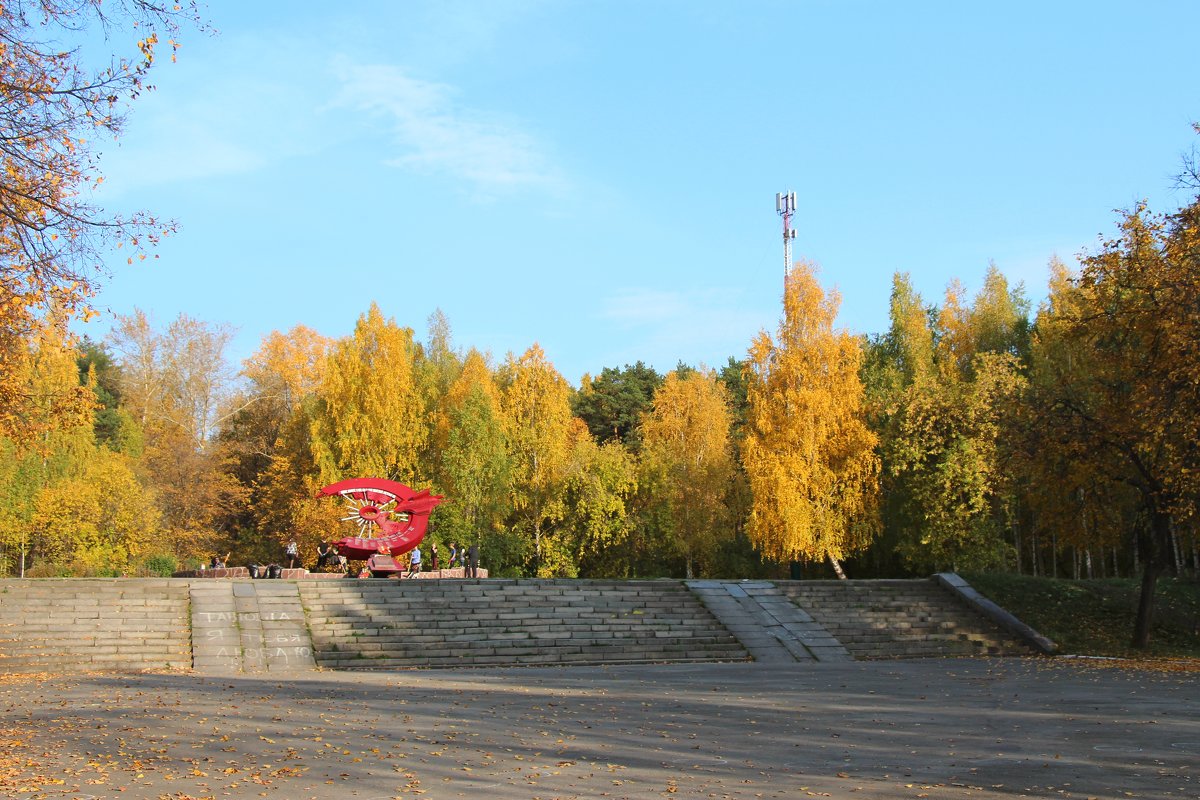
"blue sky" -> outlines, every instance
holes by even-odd
[[[129,267],[115,254],[98,303],[115,315],[142,308],[163,326],[180,313],[238,328],[230,358],[245,359],[267,333],[305,324],[331,336],[345,336],[372,301],[423,339],[427,316],[438,307],[449,317],[457,344],[503,355],[538,342],[568,380],[641,359],[665,372],[679,361],[716,366],[745,352],[754,333],[777,324],[784,267],[774,193],[797,191],[796,255],[819,262],[823,283],[843,294],[840,324],[859,333],[885,330],[891,273],[906,270],[927,300],[936,301],[954,276],[975,291],[990,260],[1039,300],[1052,254],[1068,260],[1114,229],[1114,211],[1144,198],[1165,211],[1187,199],[1170,186],[1200,113],[1200,71],[1194,54],[1200,3],[724,2],[657,0],[490,0],[258,4],[213,0],[205,12],[219,34],[186,33],[177,63],[158,68],[154,91],[137,102],[120,145],[105,149],[103,203],[117,210],[147,208],[179,222],[181,231],[159,247],[160,259]],[[103,320],[83,330],[103,337]]]

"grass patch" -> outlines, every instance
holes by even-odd
[[[1141,582],[1136,579],[1067,580],[1002,573],[973,573],[962,576],[976,589],[1058,644],[1060,654],[1124,657],[1183,657],[1200,658],[1200,580],[1161,577],[1157,584],[1154,620],[1150,647],[1143,651],[1130,647]]]

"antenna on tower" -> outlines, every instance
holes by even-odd
[[[791,226],[791,219],[796,210],[796,193],[792,192],[776,193],[776,211],[783,219],[784,271],[785,280],[792,266],[792,242],[796,237],[796,231]]]

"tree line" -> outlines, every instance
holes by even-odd
[[[537,345],[497,362],[483,352],[455,347],[444,315],[431,316],[424,340],[371,305],[347,338],[331,340],[304,326],[270,334],[238,373],[224,359],[231,329],[182,316],[159,330],[143,312],[120,318],[105,342],[71,346],[51,336],[29,342],[29,402],[21,414],[25,436],[4,438],[4,558],[11,573],[19,546],[43,569],[125,569],[143,552],[188,559],[231,550],[241,559],[267,558],[291,536],[309,546],[342,535],[335,508],[315,498],[316,488],[346,477],[379,475],[448,494],[430,529],[435,541],[477,541],[496,574],[556,576],[777,575],[795,561],[872,575],[1003,569],[1073,578],[1197,568],[1196,525],[1196,203],[1173,215],[1157,217],[1140,207],[1123,216],[1120,233],[1072,270],[1053,261],[1048,299],[1036,310],[993,264],[973,299],[954,281],[936,305],[917,295],[907,274],[894,276],[887,333],[861,337],[834,328],[838,296],[821,288],[812,264],[798,263],[788,276],[780,324],[718,370],[681,365],[665,375],[642,363],[607,368],[572,388]],[[91,403],[55,404],[84,388]]]
[[[231,551],[235,561],[276,560],[282,543],[296,537],[306,550],[346,534],[337,505],[316,498],[317,488],[351,476],[381,476],[448,495],[429,528],[434,542],[477,543],[492,574],[541,577],[784,576],[807,564],[808,574],[919,575],[938,570],[1007,570],[1076,578],[1142,574],[1148,604],[1158,575],[1200,569],[1195,515],[1200,473],[1199,200],[1171,215],[1154,215],[1141,206],[1122,216],[1118,233],[1074,269],[1052,260],[1048,297],[1036,310],[993,264],[973,299],[954,280],[936,305],[919,296],[906,274],[894,275],[887,332],[865,337],[835,328],[838,296],[821,288],[815,265],[800,261],[787,276],[780,324],[718,370],[681,364],[664,376],[644,363],[606,368],[572,388],[537,345],[498,361],[477,350],[456,348],[445,315],[434,313],[423,340],[372,304],[347,338],[331,339],[303,326],[269,335],[238,371],[224,357],[232,329],[183,316],[160,328],[143,311],[119,318],[105,342],[71,342],[57,325],[45,325],[22,341],[24,369],[0,445],[0,569],[7,574],[114,574],[151,571]]]

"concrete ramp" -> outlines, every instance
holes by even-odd
[[[769,662],[820,661],[847,661],[853,659],[845,647],[808,613],[794,604],[772,582],[760,581],[690,580],[687,585],[726,628],[738,638],[756,661]]]

